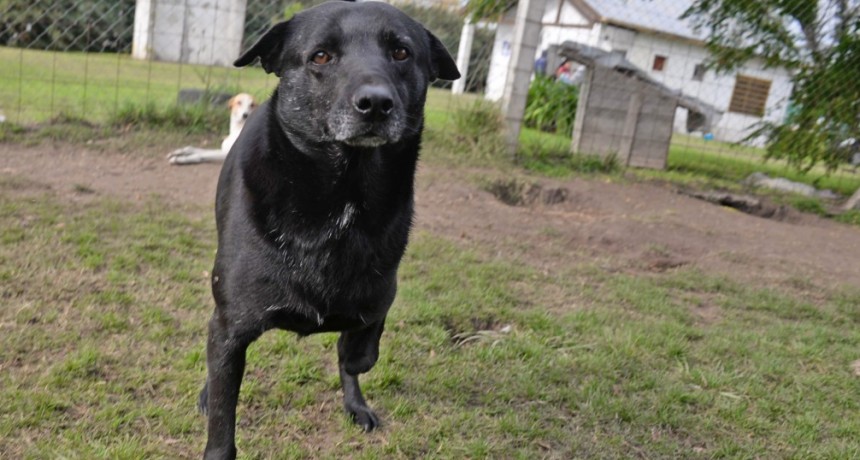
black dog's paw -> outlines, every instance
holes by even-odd
[[[370,432],[379,427],[380,423],[379,419],[375,413],[368,407],[363,405],[356,405],[348,405],[346,408],[347,413],[351,416],[353,422],[362,427],[365,432]]]
[[[197,406],[199,412],[204,416],[208,415],[208,383],[201,391],[198,397],[198,401]]]

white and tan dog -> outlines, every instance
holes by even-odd
[[[206,162],[223,162],[240,133],[247,119],[256,107],[257,104],[252,95],[245,93],[240,93],[232,97],[228,102],[228,106],[231,111],[229,135],[223,141],[220,149],[206,149],[188,146],[175,150],[168,155],[168,159],[171,164],[178,165],[194,164]]]

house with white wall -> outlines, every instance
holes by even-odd
[[[766,69],[762,62],[750,61],[733,72],[717,73],[704,67],[709,55],[705,47],[705,36],[693,30],[688,21],[679,18],[691,4],[691,0],[546,0],[538,55],[552,46],[571,41],[620,54],[654,80],[672,89],[711,105],[724,113],[711,133],[719,140],[737,142],[749,135],[751,126],[763,119],[780,123],[784,119],[792,89],[791,76],[787,70],[779,68]],[[515,11],[511,9],[497,25],[485,95],[489,100],[500,100],[504,89],[511,53]],[[686,132],[687,109],[678,108],[673,126],[676,132]]]

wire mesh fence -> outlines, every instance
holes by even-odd
[[[860,0],[817,0],[742,2],[686,0],[542,0],[542,28],[535,58],[535,73],[524,123],[536,131],[525,133],[538,143],[570,144],[571,136],[600,145],[615,145],[606,152],[668,150],[678,162],[707,162],[710,154],[759,160],[765,153],[803,168],[809,164],[779,154],[802,148],[820,171],[823,164],[836,173],[853,177],[860,159],[860,45]],[[175,105],[182,90],[195,89],[205,93],[247,92],[265,100],[276,80],[258,69],[233,69],[229,64],[271,25],[318,1],[187,0],[183,2],[122,0],[0,0],[0,117],[11,123],[32,124],[63,116],[105,123],[127,106]],[[516,2],[473,0],[466,6],[445,0],[401,0],[395,4],[435,33],[453,54],[460,52],[460,40],[471,40],[463,95],[451,95],[450,83],[438,82],[429,101],[439,123],[451,123],[451,111],[477,100],[499,101],[504,91],[514,39]],[[594,80],[598,69],[608,69],[622,78],[613,87]],[[675,109],[649,110],[668,103]],[[464,34],[467,17],[474,26]],[[635,98],[628,89],[638,83]]]

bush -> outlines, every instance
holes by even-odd
[[[100,0],[56,0],[52,2],[35,2],[23,0],[0,0],[0,45],[6,46],[59,51],[118,52],[130,51],[133,35],[135,0],[118,0],[109,4]]]
[[[465,153],[472,157],[487,158],[494,156],[504,151],[505,144],[503,135],[504,131],[504,120],[498,107],[493,103],[483,100],[476,100],[473,104],[457,108],[453,114],[451,132],[445,138],[453,140],[451,147],[456,148],[461,154]]]
[[[531,83],[529,90],[524,119],[526,126],[549,132],[554,132],[567,136],[571,136],[578,100],[578,87],[560,82],[550,77],[537,75]]]

